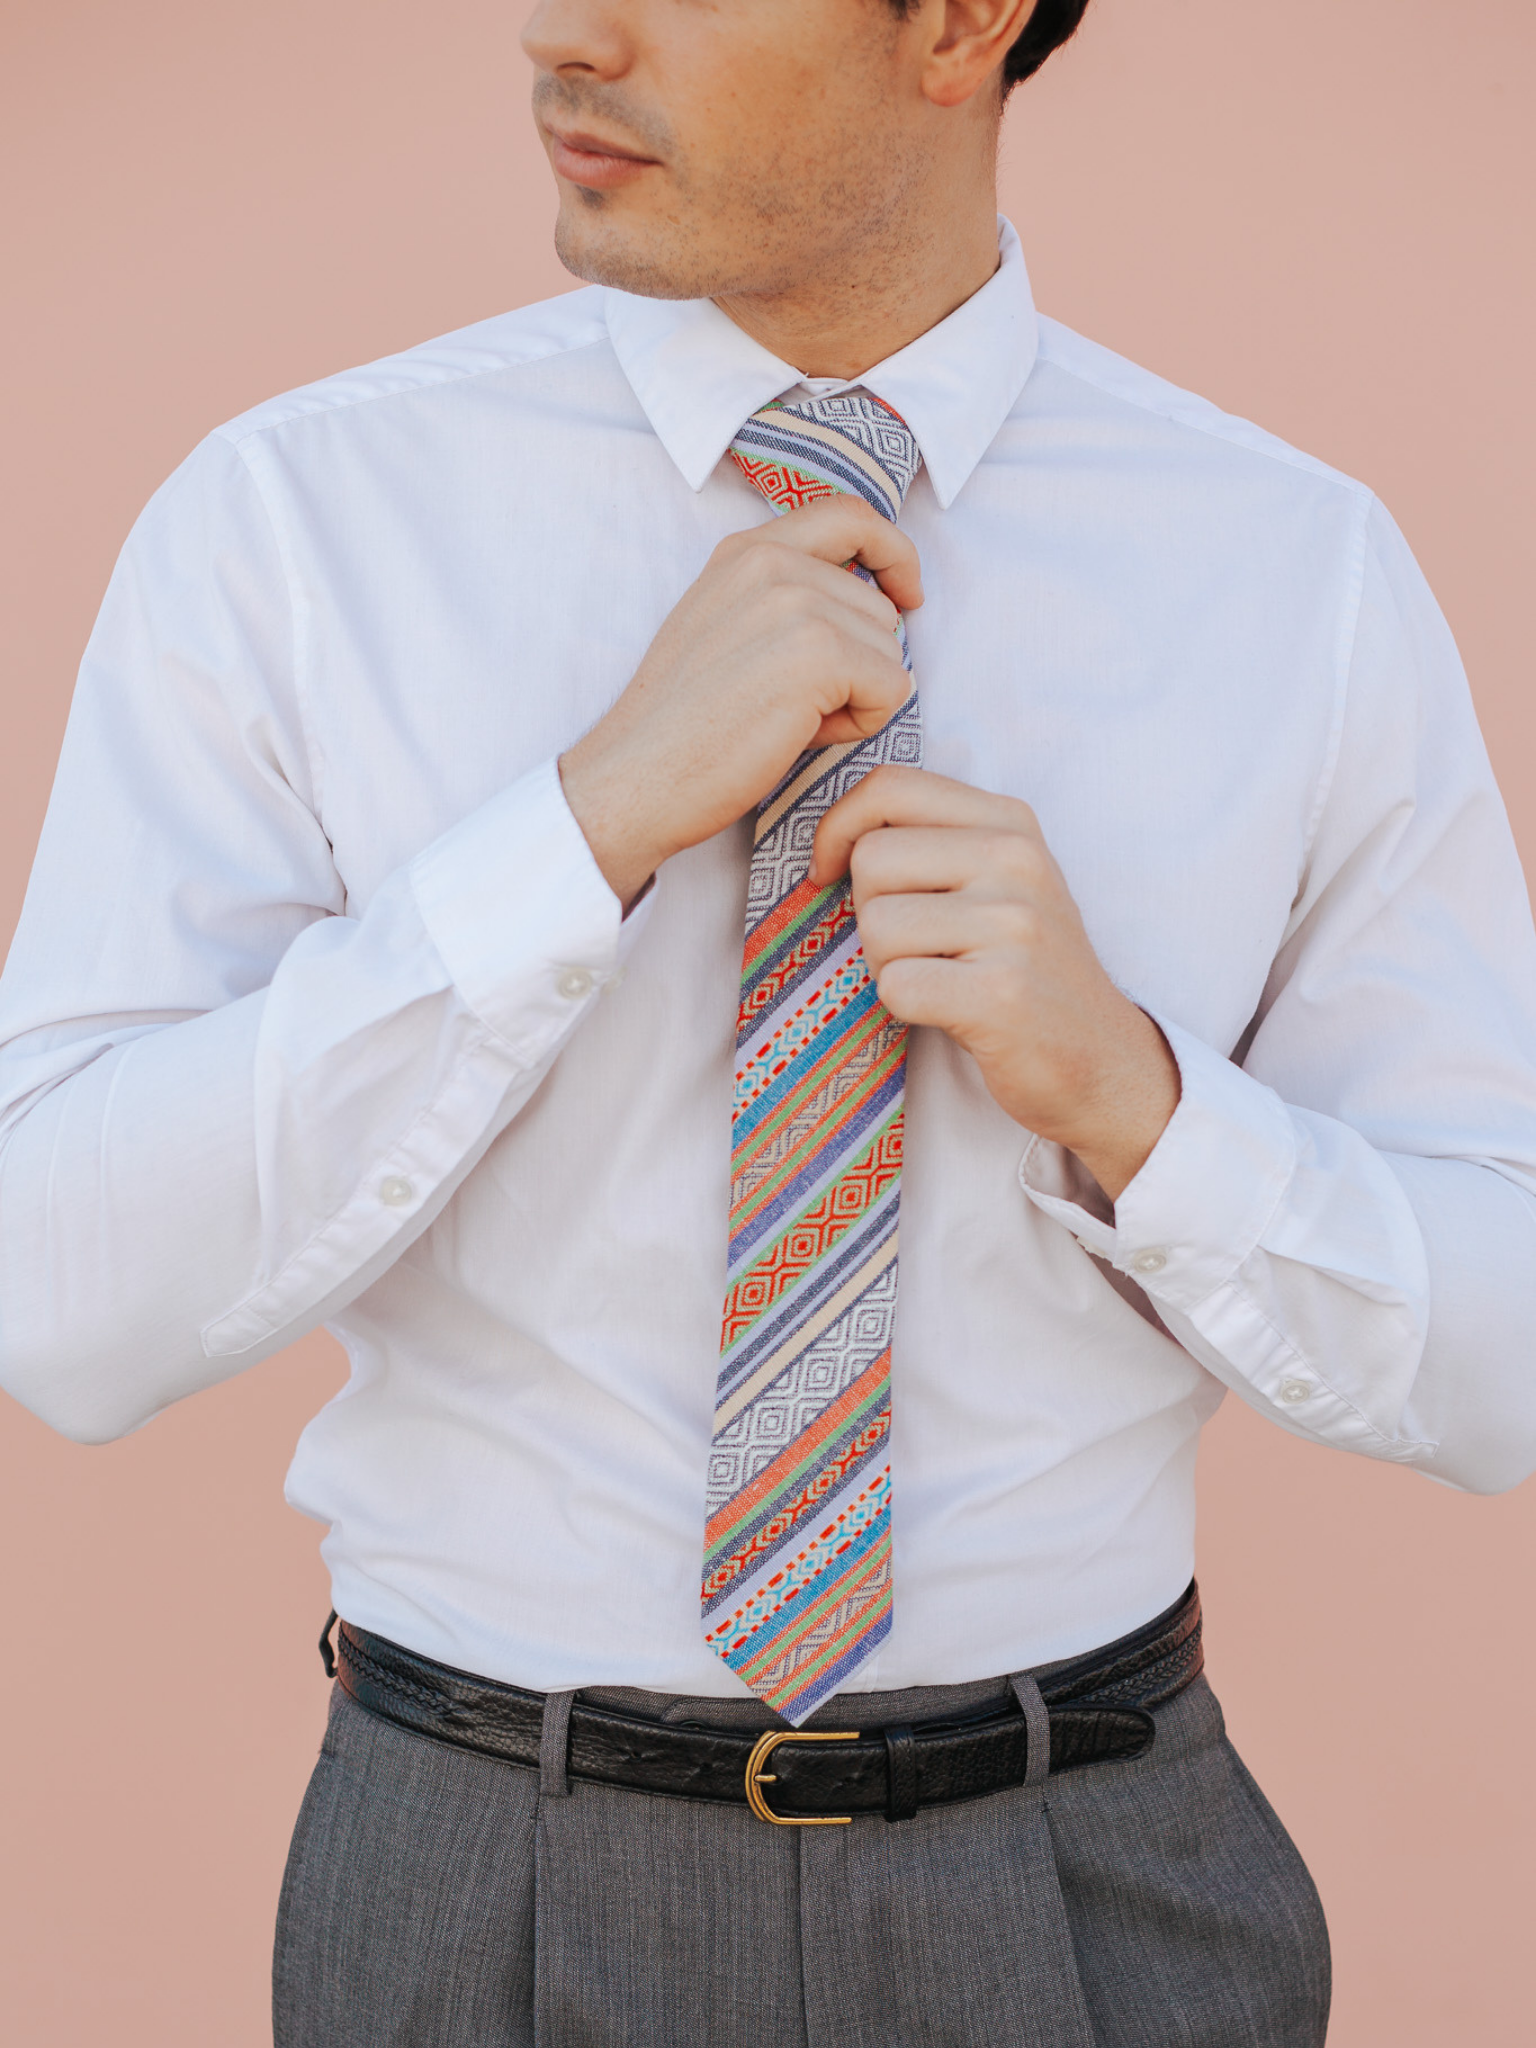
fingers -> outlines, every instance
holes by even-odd
[[[929,892],[918,895],[877,895],[860,909],[858,918],[861,941],[871,972],[878,976],[889,963],[906,958],[963,959],[1005,947],[1028,947],[1038,934],[1039,918],[1031,906],[1004,897],[983,898],[962,892]]]
[[[861,905],[878,896],[919,892],[954,892],[979,884],[992,893],[1015,898],[1039,888],[1049,878],[1050,861],[1039,841],[1019,833],[937,826],[880,828],[859,838],[851,857],[855,903]]]
[[[812,598],[839,611],[855,613],[876,625],[888,637],[894,637],[900,615],[895,604],[878,586],[851,575],[840,566],[797,550],[762,547],[751,552],[743,565],[744,573],[754,581],[761,595],[781,604],[790,596],[807,602]]]
[[[866,777],[822,818],[814,843],[811,878],[824,887],[848,870],[855,845],[862,845],[856,886],[867,878],[875,886],[870,860],[894,863],[878,870],[880,889],[955,888],[969,877],[959,871],[963,855],[954,838],[984,832],[1022,841],[1045,853],[1034,812],[1019,800],[986,792],[916,768],[881,767]],[[924,828],[901,845],[886,845],[906,828]],[[1025,862],[1033,858],[1021,849],[1004,848],[1005,858]],[[919,864],[934,861],[933,880],[918,879]],[[922,850],[912,840],[927,842],[936,835],[947,843]]]
[[[924,600],[917,550],[907,535],[854,494],[843,494],[794,509],[770,524],[754,528],[736,539],[752,544],[771,542],[839,566],[855,558],[869,570],[892,602],[902,610],[917,609]]]
[[[822,718],[823,726],[837,729],[807,743],[830,744],[836,739],[859,739],[877,731],[895,715],[910,694],[911,680],[902,664],[899,641],[878,620],[815,600],[803,608],[794,624],[765,631],[764,645],[773,649],[777,682],[803,691]]]
[[[932,956],[899,958],[888,963],[876,976],[879,999],[892,1016],[905,1024],[954,1030],[959,1019],[973,1006],[972,980],[981,971],[962,961]]]
[[[880,731],[901,708],[910,692],[910,683],[905,671],[897,668],[890,687],[881,689],[878,694],[865,692],[856,687],[851,691],[848,704],[824,717],[809,745],[814,748],[857,743]]]
[[[805,564],[833,578],[843,588],[833,592],[804,590],[799,594],[806,607],[801,620],[809,630],[793,637],[805,656],[804,674],[823,717],[821,727],[807,742],[815,747],[857,741],[878,732],[900,709],[912,691],[911,679],[905,668],[894,608],[877,590],[818,562]],[[859,600],[850,602],[843,592],[859,592]]]

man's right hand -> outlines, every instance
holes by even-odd
[[[605,878],[627,908],[664,859],[719,832],[755,807],[805,748],[856,740],[879,730],[900,707],[911,689],[895,631],[899,613],[923,602],[918,560],[911,540],[854,495],[819,501],[724,541],[664,622],[637,673],[611,709],[559,762],[564,794]],[[878,578],[878,589],[840,566],[855,557]]]

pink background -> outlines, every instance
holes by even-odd
[[[115,551],[142,501],[206,429],[266,395],[568,285],[550,250],[551,184],[528,127],[517,10],[480,1],[9,0],[0,23],[0,274],[7,280],[0,552],[5,648],[0,794],[0,932],[17,911],[78,658]],[[1097,0],[1080,42],[1019,96],[1008,126],[1003,183],[1046,310],[1372,483],[1405,526],[1457,631],[1523,848],[1536,865],[1536,723],[1527,656],[1532,529],[1532,173],[1536,19],[1525,0]],[[0,1829],[0,2026],[27,2048],[254,2048],[265,2039],[269,1929],[287,1837],[320,1732],[326,1692],[312,1642],[328,1603],[312,1528],[282,1505],[280,1482],[297,1429],[339,1380],[336,1349],[319,1337],[105,1450],[73,1448],[0,1401],[4,1814]],[[1536,1490],[1486,1502],[1288,1440],[1230,1401],[1207,1437],[1201,1549],[1212,1671],[1236,1738],[1314,1867],[1335,1931],[1337,2048],[1512,2048],[1529,2040],[1529,1942],[1536,1769],[1524,1724],[1536,1686],[1528,1597]]]

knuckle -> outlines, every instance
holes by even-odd
[[[878,829],[864,834],[855,842],[850,855],[850,872],[856,886],[861,888],[878,879],[882,863],[884,833]],[[860,912],[861,918],[869,917],[873,908],[872,904],[863,907]]]
[[[715,564],[729,564],[737,561],[753,549],[756,539],[756,529],[750,529],[727,535],[718,542],[712,551],[710,561]]]
[[[1026,884],[1033,884],[1039,880],[1044,870],[1042,851],[1037,841],[1019,832],[1004,832],[992,836],[988,848],[989,858],[996,867]]]
[[[779,577],[770,573],[773,600],[780,617],[797,624],[814,623],[820,618],[820,608],[815,599],[815,594],[800,582]]]
[[[860,904],[857,912],[860,935],[866,944],[866,951],[871,944],[875,949],[889,952],[893,935],[893,922],[887,907],[888,899],[876,896]]]
[[[795,614],[791,630],[795,647],[801,659],[816,666],[823,666],[835,661],[840,650],[840,637],[832,623],[808,606],[795,607]]]
[[[1007,935],[1013,946],[1026,953],[1038,945],[1041,934],[1041,921],[1038,913],[1031,905],[1015,903],[1008,906],[1006,911]],[[1009,971],[1015,974],[1024,972],[1022,960],[1011,963]]]
[[[737,538],[739,545],[736,559],[742,571],[759,587],[773,587],[790,580],[798,558],[796,551],[784,545],[772,526],[750,530]]]

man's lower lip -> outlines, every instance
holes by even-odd
[[[651,161],[584,150],[552,138],[552,165],[558,176],[585,187],[608,188],[631,182],[646,170],[655,167]]]

